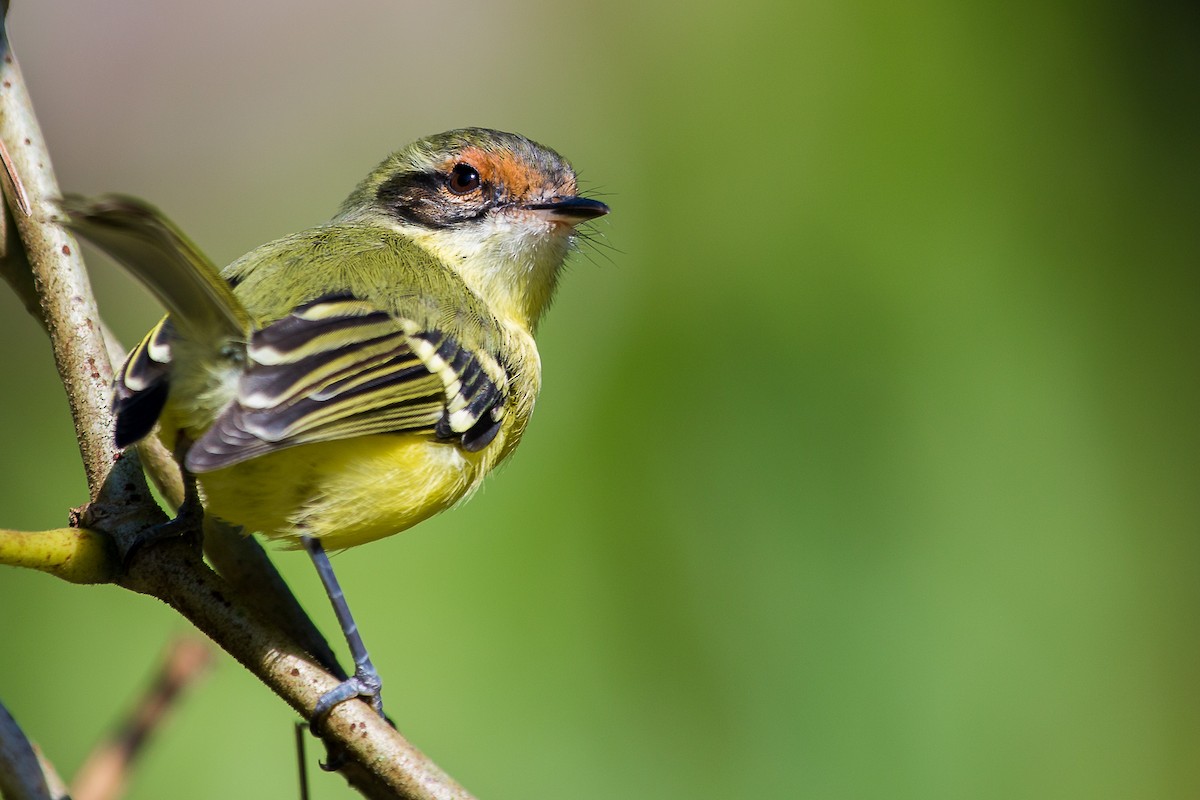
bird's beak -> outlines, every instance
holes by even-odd
[[[609,213],[609,207],[604,203],[594,200],[577,196],[558,196],[543,202],[528,204],[523,208],[537,213],[541,216],[550,221],[575,225],[585,221],[599,217]]]

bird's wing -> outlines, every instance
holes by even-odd
[[[138,441],[150,433],[159,417],[167,399],[172,356],[171,347],[174,331],[169,317],[164,317],[129,354],[114,381],[113,411],[115,418],[115,442],[118,447],[125,447]]]
[[[497,434],[504,414],[507,375],[499,360],[490,353],[471,349],[448,334],[397,315],[349,294],[334,294],[304,304],[253,334],[246,350],[247,363],[235,399],[193,445],[186,458],[187,469],[200,474],[295,445],[383,433],[418,432],[446,440],[457,440],[465,451],[481,451]]]

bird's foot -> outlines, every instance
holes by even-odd
[[[174,518],[160,524],[154,525],[141,532],[136,539],[129,544],[124,553],[124,561],[127,565],[136,553],[148,546],[164,540],[180,537],[187,537],[198,549],[202,542],[204,508],[198,497],[190,496],[180,505]]]
[[[335,706],[357,697],[364,697],[380,716],[386,718],[383,711],[381,692],[382,682],[377,672],[372,667],[365,669],[359,668],[354,675],[320,697],[315,705],[312,717],[312,725],[314,729],[324,722]]]

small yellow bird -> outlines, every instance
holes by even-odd
[[[608,213],[606,204],[579,196],[574,170],[558,153],[519,135],[471,127],[424,138],[391,155],[360,183],[330,222],[262,245],[220,271],[158,211],[126,196],[64,199],[65,224],[105,250],[150,288],[170,313],[132,351],[115,381],[116,444],[133,444],[154,430],[201,486],[207,513],[246,529],[302,543],[317,565],[356,659],[355,676],[320,699],[314,717],[319,719],[340,701],[363,694],[381,711],[380,682],[355,629],[325,554],[401,531],[466,498],[517,445],[528,423],[542,379],[534,332],[553,295],[564,260],[576,241],[576,225]]]

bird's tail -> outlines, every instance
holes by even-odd
[[[251,317],[212,262],[158,209],[132,197],[109,194],[89,198],[71,194],[60,201],[63,225],[99,247],[128,270],[156,296],[169,312],[173,325],[184,335],[201,341],[244,340],[251,328]]]

